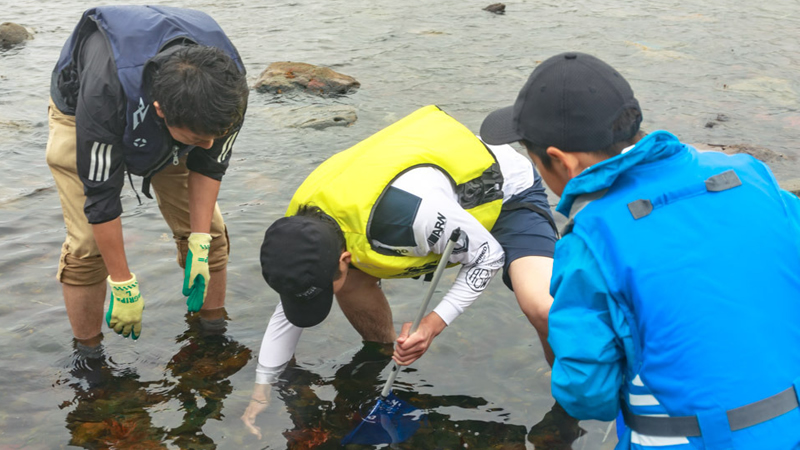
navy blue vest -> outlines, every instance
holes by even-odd
[[[159,121],[143,87],[143,74],[145,65],[167,45],[177,40],[190,41],[197,44],[219,48],[232,58],[243,73],[244,67],[236,49],[216,22],[205,13],[194,10],[163,6],[103,6],[87,10],[64,46],[56,67],[56,73],[60,73],[71,66],[76,59],[82,39],[95,29],[92,23],[104,34],[112,49],[120,82],[126,96],[126,127],[123,138],[126,165],[129,172],[138,175],[149,176],[163,164],[154,165],[169,155],[170,137]]]

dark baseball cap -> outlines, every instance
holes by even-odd
[[[300,327],[309,327],[317,325],[327,317],[332,306],[334,277],[337,272],[339,259],[342,252],[336,232],[330,225],[317,218],[301,216],[291,216],[278,219],[267,229],[261,249],[260,257],[263,277],[269,286],[279,293],[286,318],[294,325]]]
[[[576,52],[566,52],[549,58],[536,67],[519,93],[515,105],[495,111],[487,116],[481,125],[480,134],[482,140],[489,144],[506,144],[524,139],[536,145],[546,147],[553,146],[565,152],[592,152],[631,138],[638,130],[638,126],[616,132],[612,131],[612,125],[624,111],[632,108],[639,111],[639,122],[641,122],[641,110],[629,84],[614,68],[594,56]]]

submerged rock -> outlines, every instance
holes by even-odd
[[[721,114],[717,114],[716,118],[707,122],[705,125],[705,128],[712,128],[718,124],[719,123],[721,123],[729,121],[729,117],[727,115],[720,113]]]
[[[335,126],[350,126],[357,120],[357,116],[355,108],[344,105],[326,106],[312,105],[294,108],[283,108],[276,111],[272,116],[283,126],[294,128],[310,128],[319,130]]]
[[[6,48],[23,43],[25,41],[33,38],[33,36],[29,33],[25,27],[11,22],[5,22],[0,25],[0,46]]]
[[[498,14],[504,14],[506,5],[502,3],[495,3],[487,6],[483,8],[483,10]]]
[[[305,63],[291,62],[273,62],[260,75],[254,87],[259,92],[268,92],[279,94],[296,90],[300,90],[324,96],[337,95],[344,95],[360,87],[360,83],[352,77],[337,72],[329,68]]]

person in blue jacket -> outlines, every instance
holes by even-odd
[[[561,198],[556,210],[569,218],[556,248],[551,290],[554,300],[549,317],[549,340],[555,355],[552,377],[552,395],[576,419],[614,420],[621,408],[627,428],[621,437],[617,449],[787,449],[800,447],[800,325],[800,199],[781,189],[767,166],[748,155],[698,151],[667,131],[641,132],[642,112],[629,84],[615,69],[592,55],[565,52],[543,61],[532,73],[513,106],[493,112],[483,122],[480,135],[487,143],[500,144],[518,141],[524,145],[549,187]]]
[[[49,113],[50,132],[46,155],[62,203],[67,235],[62,249],[57,276],[61,283],[67,312],[77,344],[95,348],[101,339],[106,283],[110,286],[110,299],[105,321],[116,333],[136,339],[140,335],[144,302],[137,279],[127,263],[122,230],[120,193],[127,179],[132,183],[132,175],[143,177],[142,192],[149,197],[151,182],[161,211],[176,241],[179,265],[185,269],[182,290],[190,312],[202,310],[200,316],[211,321],[223,321],[229,244],[225,225],[216,202],[222,178],[231,158],[231,151],[243,121],[249,92],[244,66],[235,47],[213,19],[201,11],[163,6],[102,6],[86,10],[62,50],[52,74]]]

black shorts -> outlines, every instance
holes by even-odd
[[[502,279],[506,286],[513,291],[507,269],[514,260],[528,256],[538,256],[553,257],[556,238],[555,224],[543,185],[539,176],[533,186],[507,200],[491,232],[505,251],[505,260]]]

